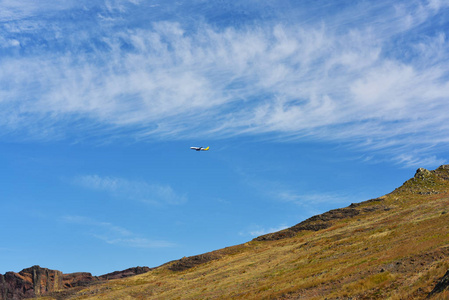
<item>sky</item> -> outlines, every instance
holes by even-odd
[[[395,1],[255,0],[235,1],[213,0],[41,0],[0,0],[0,257],[0,273],[20,270],[35,265],[68,273],[87,272],[98,275],[137,266],[155,267],[172,260],[247,242],[260,235],[292,226],[313,215],[387,194],[413,176],[418,167],[432,170],[449,161],[449,2],[442,0],[401,0]],[[191,151],[190,146],[211,146],[209,151]]]

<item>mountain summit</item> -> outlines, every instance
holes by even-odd
[[[241,299],[443,299],[449,299],[449,165],[444,165],[432,171],[421,168],[417,170],[414,176],[392,192],[384,196],[330,211],[310,218],[284,230],[261,236],[247,243],[173,261],[153,269],[146,269],[139,275],[111,280],[92,279],[88,284],[75,287],[66,285],[61,272],[44,269],[40,276],[28,275],[39,269],[34,267],[29,271],[21,271],[16,277],[16,283],[25,278],[30,278],[27,293],[13,298],[15,285],[8,279],[11,275],[0,276],[0,288],[2,299],[17,299],[39,295],[44,299]],[[54,279],[49,284],[48,278]]]

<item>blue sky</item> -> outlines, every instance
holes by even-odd
[[[154,0],[62,1],[0,0],[0,199],[1,207],[0,256],[9,258],[0,262],[0,272],[17,271],[36,264],[66,273],[84,271],[99,275],[140,265],[154,267],[171,260],[245,242],[259,235],[291,226],[313,215],[386,194],[412,176],[418,167],[433,169],[448,162],[449,126],[447,119],[449,108],[449,3],[443,0],[401,1],[282,1]],[[211,146],[208,152],[191,151],[189,146]]]

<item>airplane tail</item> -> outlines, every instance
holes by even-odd
[[[205,151],[209,150],[209,145],[208,147],[203,149]]]

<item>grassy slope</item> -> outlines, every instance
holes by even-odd
[[[182,271],[173,271],[168,268],[176,262],[169,263],[145,274],[92,286],[79,291],[74,291],[71,295],[48,297],[42,299],[209,299],[239,298],[244,299],[325,299],[342,299],[351,297],[355,299],[424,299],[449,268],[449,170],[438,169],[432,173],[422,172],[393,192],[374,201],[368,201],[357,206],[360,214],[353,217],[333,220],[330,227],[319,231],[300,231],[294,237],[270,241],[253,241],[240,245],[219,250],[212,253],[215,259]],[[434,297],[434,299],[449,299],[449,293],[445,292]]]

